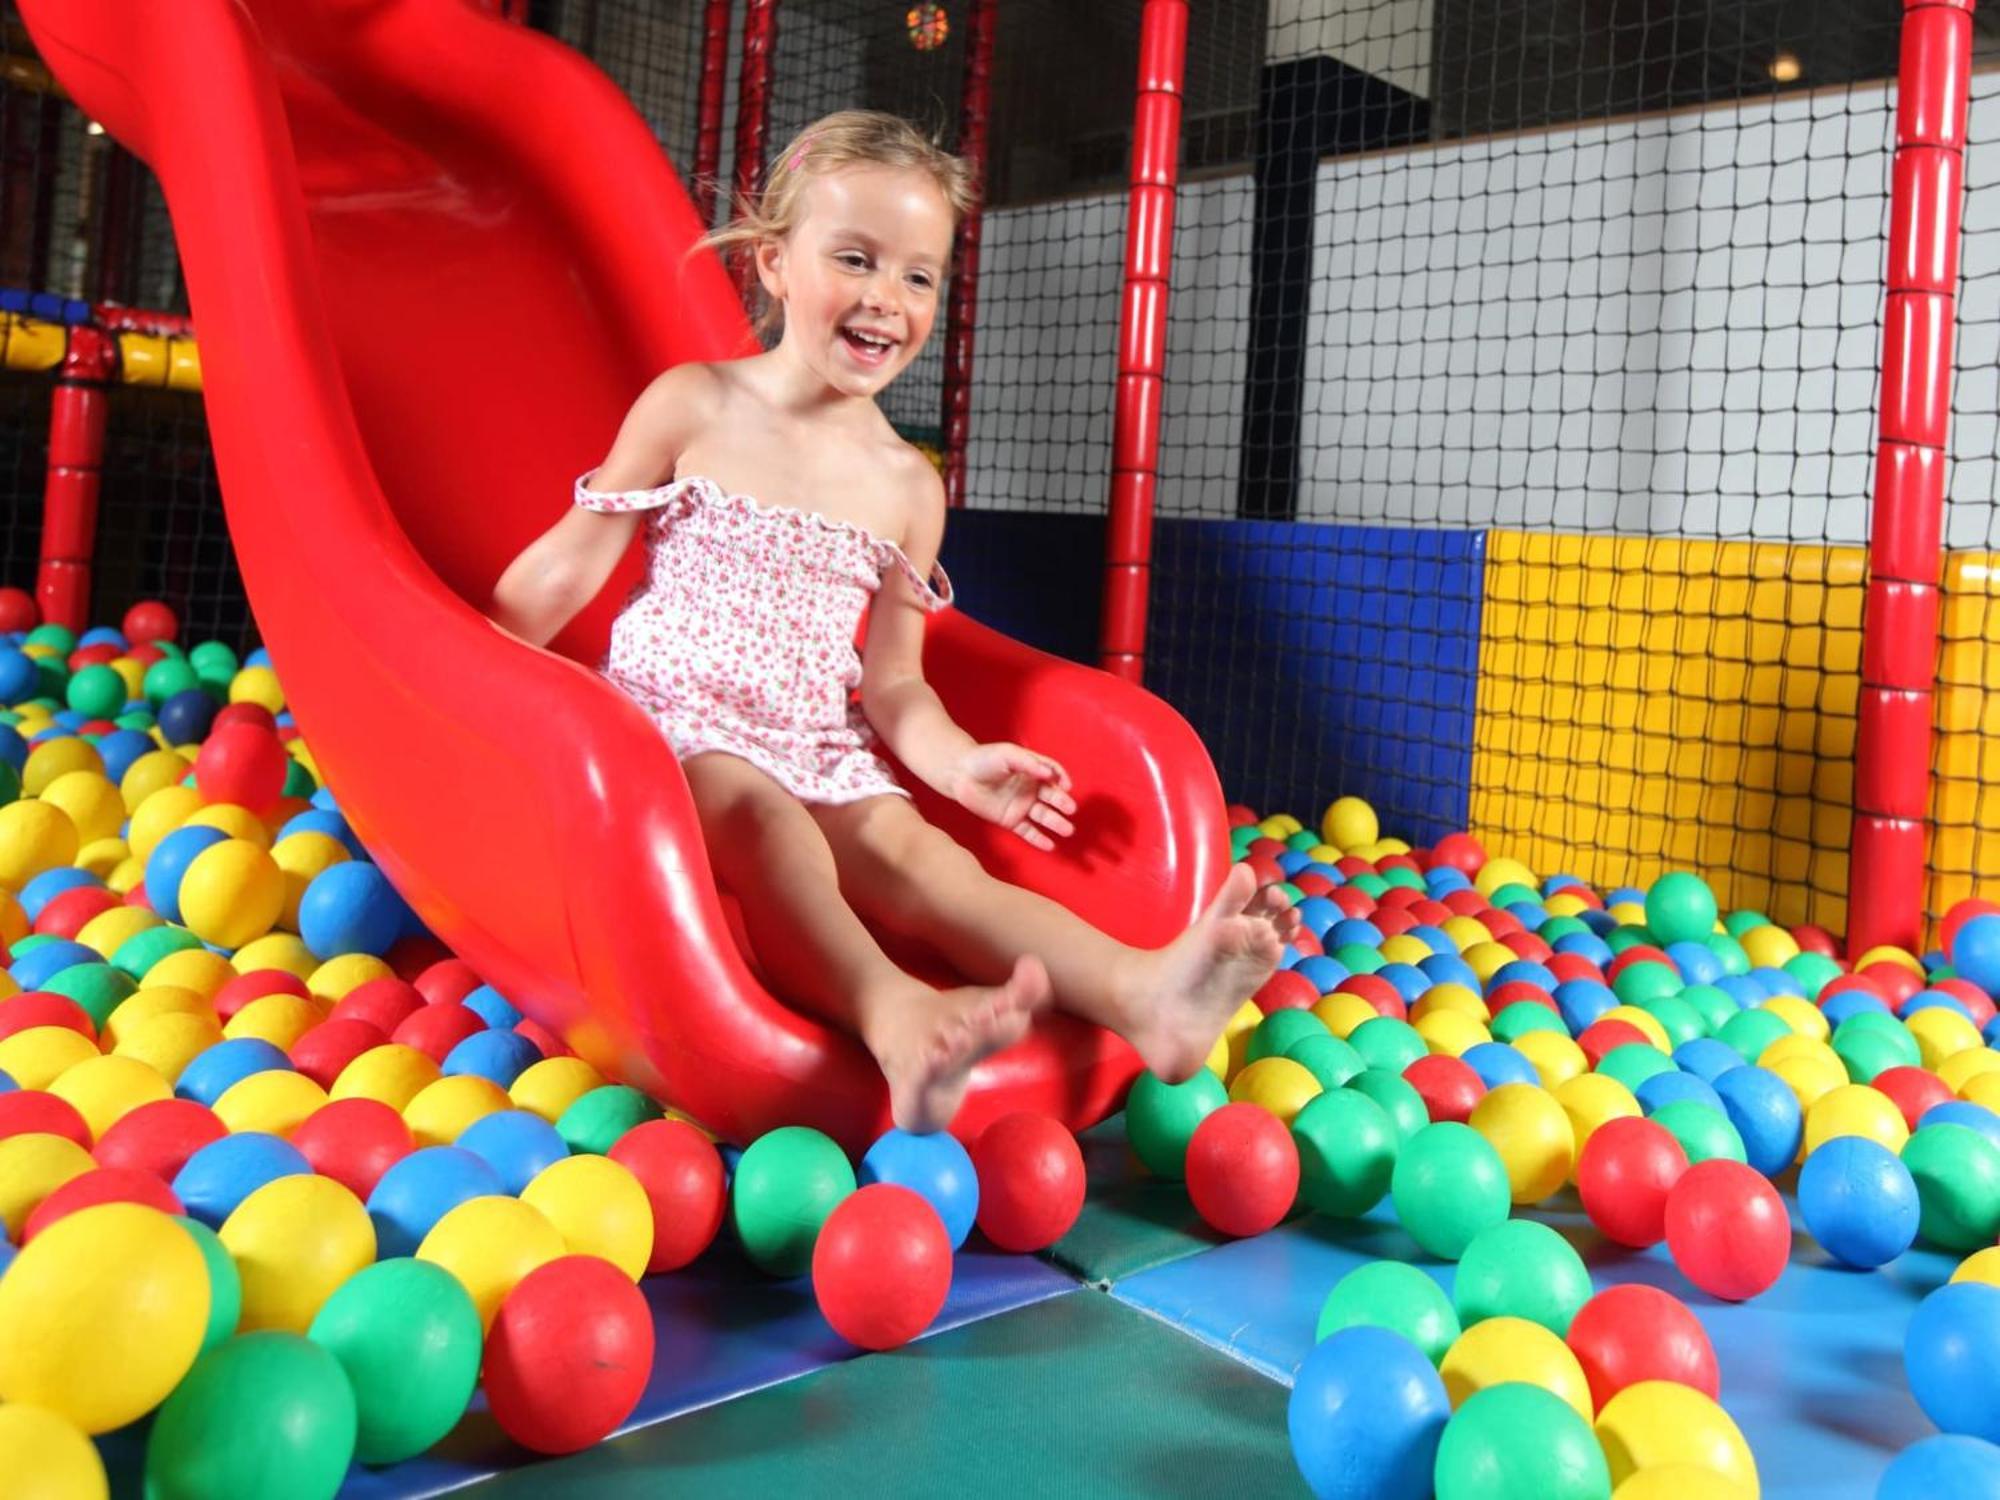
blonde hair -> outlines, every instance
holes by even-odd
[[[787,238],[803,218],[804,191],[811,179],[857,165],[916,170],[929,176],[949,206],[955,228],[979,201],[974,169],[971,162],[948,152],[900,116],[873,110],[843,110],[825,116],[804,128],[780,151],[755,198],[739,195],[731,222],[704,235],[693,248],[715,248],[727,258],[752,254],[759,243]],[[756,324],[759,333],[769,335],[782,321],[782,308],[761,292]]]

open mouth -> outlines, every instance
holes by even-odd
[[[864,365],[877,366],[887,362],[893,355],[898,346],[894,340],[878,334],[845,327],[841,332],[842,340],[852,357]]]

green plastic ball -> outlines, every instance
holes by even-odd
[[[1486,1387],[1467,1398],[1447,1424],[1439,1444],[1434,1471],[1436,1500],[1610,1500],[1611,1486],[1608,1464],[1591,1428],[1568,1403],[1546,1389],[1519,1381]]]
[[[208,640],[197,644],[189,651],[187,661],[205,675],[232,675],[240,669],[240,661],[235,652],[224,642],[217,640]]]
[[[1511,906],[1524,903],[1539,905],[1542,899],[1539,893],[1529,886],[1516,882],[1509,882],[1497,887],[1488,899],[1493,907],[1503,910]]]
[[[1700,984],[1687,986],[1675,998],[1692,1009],[1700,1020],[1703,1035],[1714,1036],[1741,1008],[1740,1004],[1726,992],[1713,985]]]
[[[118,945],[111,957],[111,966],[135,980],[141,980],[154,965],[172,953],[202,946],[201,940],[186,928],[175,924],[163,924],[134,934]]]
[[[1908,1065],[1901,1049],[1892,1038],[1880,1031],[1871,1029],[1849,1032],[1833,1039],[1832,1049],[1843,1065],[1851,1082],[1867,1084],[1889,1068]]]
[[[640,1124],[663,1117],[663,1107],[642,1092],[627,1085],[604,1085],[584,1093],[565,1109],[555,1123],[555,1128],[569,1146],[572,1153],[606,1155],[624,1134]]]
[[[313,775],[300,760],[293,758],[289,761],[285,780],[280,795],[287,797],[310,797],[320,788]]]
[[[1649,960],[1642,960],[1627,965],[1612,981],[1611,987],[1621,1002],[1636,1005],[1644,1001],[1677,994],[1684,984],[1677,973],[1667,965]]]
[[[124,679],[109,665],[95,664],[83,668],[72,676],[67,684],[65,696],[69,708],[89,718],[108,718],[123,709],[128,697]]]
[[[1453,1279],[1453,1302],[1460,1322],[1467,1327],[1491,1317],[1510,1316],[1538,1323],[1564,1338],[1576,1313],[1594,1293],[1581,1256],[1559,1232],[1540,1222],[1516,1218],[1483,1230],[1466,1246]]]
[[[1712,933],[1718,914],[1716,898],[1706,883],[1697,876],[1686,872],[1670,872],[1655,881],[1645,896],[1646,924],[1666,943],[1701,941]]]
[[[1283,1056],[1307,1068],[1324,1089],[1340,1088],[1366,1068],[1366,1062],[1352,1046],[1328,1033],[1302,1037],[1285,1050]]]
[[[1595,1071],[1615,1079],[1636,1095],[1639,1086],[1649,1078],[1661,1073],[1675,1071],[1676,1067],[1671,1058],[1649,1043],[1632,1042],[1616,1046],[1603,1056]]]
[[[1285,844],[1288,849],[1300,852],[1307,852],[1319,846],[1322,841],[1315,830],[1303,829],[1287,837]]]
[[[1719,1040],[1732,1047],[1749,1063],[1753,1064],[1774,1041],[1791,1033],[1791,1027],[1775,1012],[1756,1007],[1744,1009],[1729,1019],[1717,1034]]]
[[[392,1464],[422,1453],[449,1433],[466,1410],[478,1379],[482,1352],[482,1325],[472,1297],[451,1273],[430,1262],[398,1257],[367,1266],[339,1287],[315,1315],[307,1336],[337,1358],[353,1389],[357,1411],[356,1458],[367,1464]]]
[[[1377,948],[1360,943],[1345,943],[1337,946],[1329,956],[1353,974],[1367,974],[1377,972],[1386,962]]]
[[[747,1256],[761,1269],[774,1276],[795,1277],[808,1271],[819,1230],[836,1206],[857,1188],[853,1167],[834,1140],[809,1127],[787,1126],[770,1132],[753,1142],[738,1161],[730,1192],[730,1219]]]
[[[46,978],[39,987],[44,992],[62,995],[72,1000],[89,1015],[100,1031],[119,1004],[137,990],[138,984],[132,976],[107,963],[82,963],[71,965]]]
[[[1315,1035],[1330,1035],[1324,1022],[1307,1009],[1288,1008],[1275,1011],[1265,1017],[1253,1030],[1246,1048],[1245,1063],[1255,1062],[1267,1057],[1283,1057],[1294,1042]]]
[[[1423,876],[1412,870],[1399,866],[1394,866],[1381,873],[1381,878],[1387,887],[1394,888],[1398,887],[1421,891],[1427,889]]]
[[[1392,1173],[1391,1197],[1402,1225],[1423,1250],[1442,1259],[1457,1260],[1480,1231],[1507,1220],[1511,1204],[1509,1178],[1496,1150],[1469,1125],[1448,1121],[1428,1124],[1403,1144]]]
[[[1629,948],[1642,945],[1653,947],[1661,946],[1655,934],[1647,926],[1636,924],[1618,926],[1605,936],[1604,941],[1614,954],[1622,953]]]
[[[1382,1327],[1407,1337],[1436,1365],[1463,1331],[1451,1300],[1435,1280],[1417,1267],[1386,1259],[1361,1266],[1345,1274],[1328,1295],[1319,1314],[1315,1342],[1353,1325]]]
[[[1862,1010],[1842,1021],[1832,1034],[1832,1043],[1837,1053],[1841,1041],[1860,1035],[1876,1035],[1884,1038],[1893,1049],[1899,1065],[1921,1066],[1921,1047],[1904,1022],[1892,1015],[1880,1011]]]
[[[1948,1250],[1968,1251],[1992,1244],[2000,1230],[2000,1149],[1975,1129],[1954,1123],[1941,1123],[1918,1128],[1903,1147],[1902,1160],[1916,1181],[1920,1203],[1919,1235],[1932,1243]]]
[[[9,762],[0,761],[0,805],[5,805],[19,799],[21,791],[21,780],[19,774]]]
[[[63,657],[67,657],[77,649],[78,637],[76,632],[61,624],[45,623],[30,630],[23,638],[22,645],[44,646],[51,647]]]
[[[1205,1066],[1181,1084],[1170,1084],[1149,1072],[1142,1073],[1135,1081],[1126,1101],[1126,1132],[1133,1149],[1150,1172],[1162,1178],[1177,1180],[1184,1178],[1186,1148],[1196,1128],[1206,1116],[1229,1101],[1225,1085]]]
[[[1715,933],[1705,940],[1704,944],[1720,963],[1725,976],[1740,976],[1749,973],[1753,966],[1737,939],[1726,933]]]
[[[157,721],[154,715],[142,710],[133,710],[116,716],[113,721],[118,728],[145,731],[154,727]]]
[[[1312,1209],[1335,1217],[1356,1218],[1375,1206],[1388,1191],[1400,1143],[1397,1128],[1386,1110],[1363,1092],[1336,1086],[1310,1099],[1293,1120],[1292,1133],[1300,1158],[1300,1196]]]
[[[1552,945],[1563,937],[1592,931],[1587,924],[1575,916],[1555,916],[1547,919],[1535,930],[1538,937]]]
[[[1654,1017],[1667,1033],[1671,1047],[1677,1048],[1687,1042],[1708,1035],[1708,1029],[1700,1012],[1677,993],[1654,995],[1634,1002],[1637,1008]]]
[[[1783,970],[1798,980],[1805,988],[1806,998],[1816,1002],[1825,985],[1841,974],[1842,970],[1836,961],[1822,954],[1808,951],[1799,953],[1783,964]]]
[[[1723,920],[1724,928],[1730,937],[1739,939],[1747,932],[1755,928],[1772,925],[1769,918],[1763,913],[1746,909],[1731,911]]]
[[[1428,1047],[1422,1036],[1407,1022],[1390,1017],[1378,1016],[1361,1023],[1349,1034],[1348,1041],[1369,1068],[1385,1070],[1399,1075],[1412,1063],[1428,1054]]]
[[[201,1353],[216,1347],[236,1332],[241,1312],[241,1278],[234,1260],[215,1233],[206,1225],[190,1217],[176,1215],[175,1219],[194,1239],[203,1256],[210,1284],[209,1319],[201,1344]]]
[[[1496,1041],[1511,1043],[1528,1034],[1539,1031],[1552,1031],[1568,1036],[1568,1030],[1558,1013],[1535,1001],[1518,1001],[1504,1007],[1491,1021],[1490,1031]]]
[[[1428,1110],[1416,1089],[1397,1072],[1371,1067],[1352,1077],[1345,1086],[1369,1097],[1387,1113],[1396,1130],[1399,1146],[1430,1124]]]
[[[338,1490],[356,1450],[357,1424],[356,1398],[340,1363],[326,1349],[295,1333],[262,1331],[236,1336],[202,1355],[157,1412],[146,1446],[145,1489],[148,1500],[207,1500],[220,1495],[236,1500],[331,1500]]]
[[[1697,1099],[1685,1098],[1671,1101],[1653,1112],[1650,1118],[1671,1134],[1681,1146],[1690,1165],[1719,1157],[1747,1164],[1747,1153],[1739,1131],[1724,1113]]]
[[[162,658],[148,667],[142,680],[143,697],[156,708],[175,695],[201,686],[200,680],[193,667],[183,660],[172,658]]]
[[[1392,882],[1380,873],[1364,872],[1348,882],[1357,889],[1377,900],[1391,888]]]

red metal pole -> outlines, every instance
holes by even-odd
[[[1170,260],[1188,15],[1186,0],[1145,0],[1142,11],[1123,290],[1122,294],[1104,597],[1100,636],[1100,666],[1135,683],[1142,679],[1150,574],[1150,548],[1163,391]]]
[[[1898,83],[1897,146],[1893,168],[1881,377],[1881,416],[1864,633],[1849,890],[1848,948],[1853,955],[1883,943],[1921,951],[1945,471],[1974,0],[1906,0]]]
[[[88,623],[91,575],[106,424],[106,386],[116,363],[115,337],[93,327],[80,325],[69,329],[67,351],[52,398],[40,557],[36,593],[43,620],[81,631]]]
[[[694,201],[702,224],[713,226],[721,144],[730,0],[707,0],[704,13],[702,62],[698,91],[697,132],[693,170]]]
[[[979,253],[982,237],[995,0],[969,0],[958,153],[972,164],[981,196],[958,229],[944,343],[944,368],[941,407],[945,487],[949,507],[961,507],[965,501],[965,474],[975,335]]]
[[[763,181],[768,124],[770,71],[776,31],[777,0],[747,0],[739,73],[733,187],[738,198],[754,198]],[[758,283],[753,261],[747,255],[739,258],[735,270],[738,287],[747,307],[752,304]]]

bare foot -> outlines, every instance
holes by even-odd
[[[1227,1021],[1274,972],[1286,941],[1299,929],[1299,919],[1284,893],[1274,886],[1258,889],[1255,872],[1245,863],[1234,865],[1218,895],[1197,922],[1165,948],[1144,953],[1122,986],[1125,1023],[1116,1027],[1132,1044],[1149,1070],[1169,1082],[1185,1081],[1202,1066]]]
[[[1007,982],[1000,986],[969,986],[885,1006],[867,1041],[889,1083],[894,1124],[913,1133],[941,1130],[949,1124],[965,1094],[971,1069],[983,1058],[1024,1038],[1036,1012],[1049,1004],[1052,996],[1048,974],[1039,959],[1025,956],[1018,960]]]

